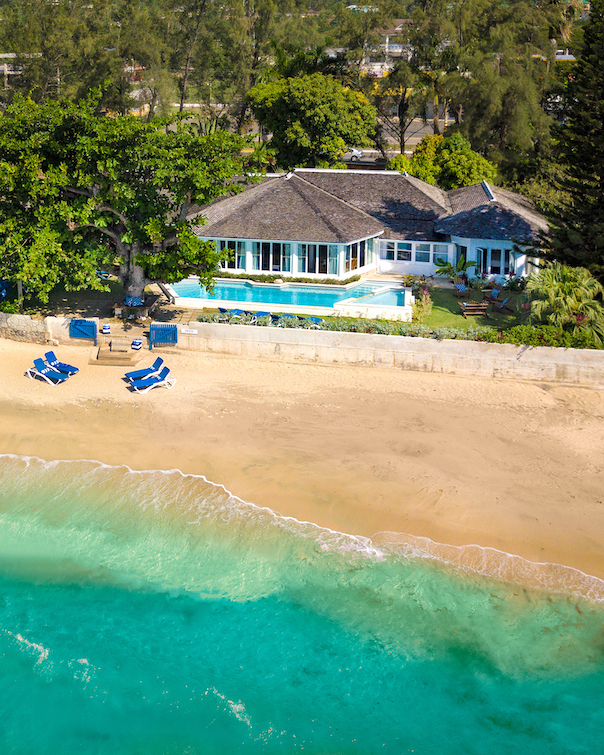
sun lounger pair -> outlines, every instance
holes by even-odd
[[[49,384],[56,385],[65,381],[72,375],[78,372],[79,368],[73,366],[62,362],[57,359],[53,351],[50,351],[45,354],[44,359],[39,358],[34,360],[34,367],[29,368],[25,374],[32,379],[38,377],[44,380]]]
[[[145,393],[156,387],[165,387],[169,389],[174,386],[176,379],[169,377],[170,371],[168,367],[164,365],[163,359],[158,357],[150,367],[126,373],[125,377],[134,391],[140,393]]]

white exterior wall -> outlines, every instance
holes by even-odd
[[[456,248],[454,243],[441,242],[407,241],[400,239],[395,240],[382,238],[379,242],[379,258],[377,272],[405,275],[419,275],[429,276],[433,275],[437,267],[435,263],[436,259],[444,257],[444,249],[446,249],[446,255],[449,262],[455,263]],[[397,245],[407,245],[412,248],[406,251],[410,252],[411,260],[400,261],[396,259],[399,249]],[[394,244],[394,261],[386,258],[387,249],[390,244]],[[418,254],[429,254],[429,262],[418,261],[416,258]],[[423,248],[429,246],[429,251]]]
[[[510,250],[510,267],[513,267],[514,271],[517,276],[525,277],[530,273],[529,266],[529,259],[526,254],[519,255],[513,251],[514,243],[509,240],[475,239],[456,237],[450,237],[453,243],[467,248],[466,261],[478,261],[478,249],[487,249],[489,257],[491,249],[506,250]],[[481,274],[481,267],[477,266],[471,269],[470,277]],[[487,275],[491,276],[491,272],[487,269]]]

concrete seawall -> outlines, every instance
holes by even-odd
[[[396,336],[209,323],[190,323],[185,326],[178,325],[178,346],[183,349],[262,358],[273,358],[330,364],[348,364],[463,375],[560,382],[594,386],[604,386],[604,351],[521,346],[452,340],[442,340]]]
[[[266,358],[332,364],[343,364],[475,376],[535,380],[604,387],[604,351],[521,346],[457,340],[446,340],[328,331],[193,322],[178,325],[178,349],[238,355],[254,358]],[[35,321],[26,316],[0,313],[0,337],[39,343],[73,343],[69,336],[69,318],[48,317],[41,321]],[[82,345],[90,346],[90,341],[81,341]],[[169,346],[160,351],[169,352]]]

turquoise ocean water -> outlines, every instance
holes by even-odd
[[[604,747],[604,613],[601,582],[585,577],[575,582],[590,600],[569,587],[566,593],[504,581],[437,559],[402,541],[381,545],[277,516],[238,499],[203,478],[172,472],[138,472],[88,461],[46,463],[38,459],[0,455],[0,753],[150,755],[307,752],[334,755],[412,752],[427,755],[536,753],[540,755],[598,752]],[[524,564],[532,582],[547,582],[549,572]]]

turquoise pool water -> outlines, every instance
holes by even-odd
[[[171,286],[178,297],[216,300],[217,306],[222,301],[265,304],[269,307],[275,305],[326,307],[332,308],[335,303],[345,299],[362,297],[380,290],[385,284],[377,284],[360,283],[350,287],[322,285],[308,286],[301,284],[268,285],[245,281],[217,281],[212,294],[202,287],[196,279],[187,279]]]
[[[160,755],[303,752],[318,755],[359,755],[415,753],[422,755],[508,755],[515,752],[560,755],[599,752],[604,741],[604,607],[571,594],[529,589],[441,562],[406,544],[386,546],[280,517],[242,501],[203,478],[172,472],[138,472],[88,461],[50,462],[3,455],[0,459],[0,667],[2,675],[0,751],[32,755]]]
[[[383,306],[394,307],[399,306],[401,307],[405,305],[405,291],[401,288],[393,288],[382,292],[377,292],[367,297],[363,300],[363,304],[374,306]]]

